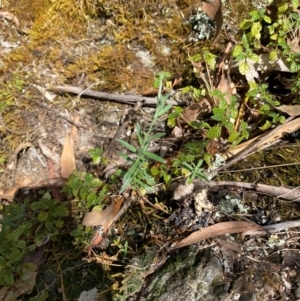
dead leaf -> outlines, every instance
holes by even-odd
[[[70,131],[70,133],[66,135],[66,137],[61,158],[61,174],[63,178],[68,178],[71,173],[76,169],[75,157],[74,150],[74,140],[75,142],[77,136],[78,130],[76,126],[72,125]],[[79,121],[80,115],[76,115],[72,117],[72,121],[76,123],[76,125]]]
[[[191,234],[185,238],[181,240],[176,244],[175,249],[176,249],[191,245],[206,239],[212,238],[226,234],[235,233],[240,233],[253,230],[259,230],[264,231],[263,227],[254,223],[249,222],[237,221],[231,221],[227,222],[224,222],[213,225],[206,228],[201,229]]]
[[[300,105],[281,105],[283,106],[279,106],[275,108],[281,112],[285,113],[292,117],[295,117],[300,115]]]
[[[223,157],[227,159],[239,153],[240,153],[255,143],[257,143],[257,145],[256,150],[261,149],[266,146],[272,143],[286,135],[292,133],[296,131],[300,128],[300,118],[297,118],[281,126],[279,130],[278,131],[274,131],[274,135],[273,135],[267,139],[263,138],[269,133],[264,133],[254,138],[243,143],[238,145],[225,154],[223,154]]]
[[[119,197],[116,202],[112,203],[111,205],[100,211],[94,211],[86,213],[82,222],[83,226],[101,226],[101,231],[96,230],[89,244],[85,249],[85,251],[89,253],[88,254],[90,257],[92,250],[93,246],[99,245],[102,242],[105,235],[114,221],[114,219],[116,215],[120,210],[121,206],[123,202],[123,197]]]
[[[102,225],[101,226],[103,227],[103,231],[105,232],[108,230],[112,223],[113,219],[116,214],[120,209],[123,202],[123,197],[119,197],[116,202],[113,203],[104,209],[105,210],[97,211],[87,212],[84,217],[82,223],[85,226],[89,226],[89,227]]]
[[[75,159],[74,150],[74,142],[69,133],[68,135],[67,133],[65,141],[61,158],[61,176],[64,178],[68,178],[72,172],[76,169]]]

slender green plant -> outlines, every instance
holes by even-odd
[[[162,95],[162,89],[164,80],[171,75],[165,72],[160,72],[158,75],[159,86],[157,100],[157,106],[151,123],[147,131],[143,132],[138,121],[135,126],[139,147],[136,147],[121,139],[116,140],[121,144],[131,153],[130,155],[124,152],[120,154],[130,165],[130,166],[123,178],[123,183],[119,193],[121,193],[128,187],[130,186],[136,189],[140,189],[151,190],[151,187],[155,185],[155,181],[148,171],[149,161],[153,160],[161,163],[165,163],[164,159],[148,150],[151,143],[165,135],[165,133],[159,133],[152,135],[152,133],[160,117],[171,109],[172,105],[166,103],[170,95]]]

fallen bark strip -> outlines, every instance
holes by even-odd
[[[55,86],[52,90],[57,92],[64,93],[70,93],[78,95],[87,96],[98,99],[108,100],[115,101],[121,103],[134,105],[137,102],[142,102],[144,106],[153,106],[157,104],[157,97],[152,98],[148,97],[132,95],[116,94],[103,92],[99,92],[94,90],[88,89],[82,89],[78,87],[73,86],[69,86]],[[171,98],[166,101],[167,104],[176,105],[187,105],[186,101],[179,100],[175,100]]]
[[[181,240],[175,245],[174,249],[177,249],[194,244],[206,239],[212,238],[226,234],[241,233],[244,235],[260,235],[273,234],[281,231],[286,230],[300,226],[300,219],[295,221],[289,221],[271,225],[261,226],[257,224],[249,222],[237,221],[222,222],[199,230],[194,232],[188,236]]]
[[[181,240],[175,245],[174,249],[185,247],[209,238],[213,238],[219,236],[227,234],[236,233],[240,233],[253,230],[264,231],[263,227],[257,224],[249,222],[239,221],[230,221],[228,222],[222,222],[199,230],[194,232],[185,238]]]
[[[289,117],[284,124],[282,124],[278,126],[269,132],[260,136],[256,139],[255,137],[249,146],[248,144],[247,147],[236,154],[236,156],[232,158],[228,161],[222,166],[217,169],[213,170],[210,174],[214,174],[218,172],[219,171],[225,170],[229,167],[245,158],[251,154],[253,152],[259,149],[260,149],[261,145],[262,145],[271,138],[272,138],[273,141],[274,137],[278,138],[282,137],[284,133],[281,133],[281,129],[286,127],[290,125],[291,124],[296,122],[297,125],[299,125],[299,118],[293,121],[294,117]]]
[[[246,183],[242,182],[226,181],[196,181],[198,182],[194,182],[194,191],[197,190],[202,189],[206,187],[211,187],[230,186],[239,187],[243,188],[250,189],[257,192],[258,193],[266,194],[279,198],[291,201],[295,201],[299,202],[300,200],[300,189],[282,187],[278,187],[269,185],[261,184]]]

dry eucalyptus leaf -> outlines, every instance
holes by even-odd
[[[281,112],[286,113],[290,116],[293,117],[299,116],[300,114],[300,105],[281,105],[283,106],[279,106],[275,108]]]
[[[191,122],[192,121],[201,120],[203,117],[211,112],[212,108],[211,102],[206,98],[202,98],[200,102],[196,103],[194,103],[184,108],[184,110],[182,114],[182,119],[187,123]]]
[[[90,212],[85,213],[82,223],[85,226],[93,227],[91,226],[105,225],[112,217],[112,215],[114,204],[111,204],[111,205],[100,211],[97,210]]]
[[[104,209],[100,211],[96,210],[91,212],[87,212],[84,217],[82,223],[85,226],[89,226],[89,227],[102,225],[103,229],[105,233],[109,228],[110,227],[114,217],[116,214],[120,209],[123,202],[123,198],[119,198],[115,203],[113,203]]]
[[[67,133],[65,141],[61,158],[61,176],[64,178],[68,178],[72,172],[76,169],[75,159],[74,150],[74,142],[70,135],[68,134]]]
[[[233,233],[240,233],[253,230],[258,230],[266,232],[262,226],[256,224],[251,222],[235,221],[230,221],[228,222],[222,222],[199,230],[194,232],[185,238],[181,240],[176,244],[175,249],[181,248],[187,246],[197,243],[203,240],[216,237],[222,235]]]

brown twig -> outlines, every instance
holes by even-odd
[[[194,182],[194,191],[202,189],[206,187],[211,187],[230,186],[239,187],[253,190],[259,193],[271,195],[278,198],[282,198],[291,201],[300,201],[300,190],[292,188],[278,187],[269,185],[261,184],[246,183],[242,182],[226,181],[196,181],[198,182]]]
[[[121,103],[134,105],[137,102],[142,102],[144,106],[153,106],[157,104],[157,98],[153,98],[141,96],[131,95],[122,95],[103,92],[93,91],[95,90],[87,89],[85,90],[78,87],[72,86],[55,86],[52,90],[57,92],[64,93],[70,93],[78,95],[87,96],[98,99],[109,100]],[[180,100],[175,100],[170,98],[166,102],[167,104],[178,105],[185,105],[188,103],[187,102]]]
[[[66,292],[64,282],[63,275],[63,271],[62,271],[60,263],[58,259],[56,258],[55,258],[57,263],[59,272],[61,285],[61,289],[62,293],[63,301],[67,301],[69,299],[66,296]]]

